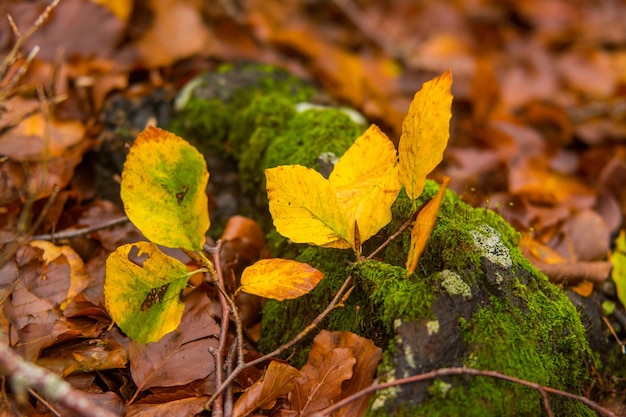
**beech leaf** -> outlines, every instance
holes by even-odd
[[[321,363],[324,352],[336,348],[350,348],[356,360],[353,369],[353,374],[351,380],[342,382],[342,388],[341,399],[345,398],[371,385],[374,381],[374,377],[378,364],[382,357],[382,349],[376,346],[373,341],[348,331],[338,331],[330,332],[323,329],[314,340],[314,347],[309,357],[309,363],[316,367]],[[347,417],[364,415],[369,405],[369,400],[374,394],[372,394],[361,397],[333,413],[334,417],[345,416]]]
[[[214,361],[207,357],[208,349],[216,349],[220,328],[211,316],[210,305],[210,299],[202,292],[195,291],[188,295],[185,301],[185,311],[179,327],[156,343],[142,344],[131,342],[128,348],[131,374],[137,388],[138,392],[154,387],[175,386],[185,385],[208,376],[214,371]]]
[[[356,360],[350,348],[336,348],[326,351],[320,355],[321,363],[313,365],[307,362],[301,370],[301,376],[295,379],[296,384],[290,396],[292,407],[300,416],[305,416],[329,406],[341,398],[342,388],[342,383],[352,377],[352,370]]]
[[[266,259],[258,261],[244,270],[241,277],[241,286],[239,290],[250,294],[254,294],[262,297],[275,299],[281,301],[287,299],[294,299],[310,292],[321,280],[325,276],[322,272],[305,263],[284,259],[277,258],[273,259]]]
[[[344,222],[337,197],[326,179],[316,171],[299,165],[289,165],[267,169],[265,173],[267,182],[267,191],[269,202],[269,209],[273,219],[274,225],[279,233],[297,243],[306,243],[319,246],[338,248],[349,248],[350,244],[345,240],[346,232],[346,226]]]
[[[394,145],[384,133],[375,125],[371,125],[354,143],[345,153],[336,164],[328,180],[331,186],[335,191],[347,226],[357,224],[360,236],[361,242],[370,238],[391,221],[391,207],[401,188],[397,172],[397,155]],[[347,240],[355,247],[354,227],[347,227]]]
[[[392,142],[373,124],[369,129],[360,136],[338,161],[328,180],[315,171],[298,165],[282,166],[266,170],[267,188],[270,210],[276,228],[279,233],[297,243],[307,243],[319,246],[345,249],[349,248],[358,251],[355,233],[357,227],[360,233],[360,243],[374,235],[391,220],[391,207],[401,188],[397,172],[397,155]]]
[[[429,238],[434,228],[439,210],[446,190],[451,178],[445,176],[436,196],[423,207],[418,214],[411,231],[411,241],[408,254],[408,258],[406,263],[407,277],[411,275],[417,266],[420,257],[425,248]]]
[[[79,294],[89,285],[91,281],[83,263],[82,259],[71,246],[56,246],[52,242],[36,240],[29,243],[31,246],[36,247],[44,251],[43,256],[44,261],[47,265],[61,257],[65,258],[69,266],[70,272],[70,284],[65,301],[62,302],[60,306],[61,310],[64,310],[70,300],[74,297]]]
[[[244,392],[235,403],[233,417],[243,417],[247,416],[259,408],[267,408],[273,406],[277,398],[286,396],[293,388],[295,383],[293,379],[301,374],[297,369],[285,363],[275,361],[271,361],[262,378]]]
[[[149,242],[138,242],[121,246],[107,258],[104,288],[105,305],[112,319],[130,338],[140,343],[156,342],[179,325],[185,305],[179,300],[179,294],[186,286],[189,275],[187,268],[183,263],[162,253],[155,245]]]
[[[399,177],[410,199],[414,200],[421,195],[428,174],[441,162],[449,137],[449,125],[451,117],[451,110],[452,96],[450,91],[452,79],[449,69],[441,75],[425,83],[420,91],[416,93],[402,125],[402,132],[399,144]]]
[[[178,136],[164,130],[149,126],[137,138],[129,150],[122,174],[121,196],[126,214],[134,225],[152,242],[168,247],[187,249],[193,251],[201,250],[205,240],[205,235],[210,225],[206,189],[209,175],[204,158],[193,146]]]
[[[621,304],[626,305],[626,233],[623,229],[615,241],[615,248],[610,257],[610,261],[613,266],[611,276],[615,283],[618,298],[623,303]]]

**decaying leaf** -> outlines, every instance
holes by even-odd
[[[324,276],[322,272],[305,263],[284,259],[274,258],[276,259],[265,259],[257,262],[244,270],[241,277],[241,286],[239,290],[244,292],[278,300],[293,299],[308,293],[319,283]]]
[[[183,263],[162,253],[154,244],[147,242],[138,242],[121,246],[107,258],[104,294],[107,311],[118,326],[132,339],[140,343],[155,342],[176,328],[180,322],[185,305],[179,299],[180,292],[185,288],[189,275],[187,268]]]
[[[373,383],[378,364],[382,357],[382,349],[376,346],[372,341],[351,332],[343,331],[333,331],[335,332],[322,331],[315,339],[314,344],[319,344],[320,349],[314,349],[309,356],[311,362],[316,364],[320,362],[320,353],[323,349],[342,348],[350,348],[356,360],[353,369],[353,374],[351,379],[343,382],[341,399],[347,397],[367,387]],[[364,415],[372,395],[368,395],[360,398],[333,413],[335,417],[343,416],[347,417]]]
[[[262,378],[244,392],[234,405],[233,417],[244,417],[249,415],[257,409],[272,407],[278,398],[286,396],[294,388],[294,379],[301,374],[297,369],[287,364],[273,360],[269,365]]]
[[[127,355],[125,347],[121,344],[115,341],[106,339],[93,339],[89,340],[82,340],[76,343],[61,345],[47,351],[45,356],[37,360],[38,365],[43,366],[65,377],[75,372],[88,372],[111,369],[124,368],[127,362]]]
[[[425,83],[420,91],[416,93],[402,125],[402,132],[399,144],[399,173],[400,179],[409,197],[414,200],[420,196],[423,190],[427,175],[441,162],[449,137],[449,125],[451,117],[451,110],[452,96],[450,91],[452,79],[449,69],[441,75]]]
[[[426,246],[436,222],[437,215],[444,195],[450,180],[450,177],[445,177],[436,196],[423,207],[418,214],[411,231],[411,242],[406,265],[407,273],[407,277],[411,275],[417,266],[420,257]]]
[[[391,220],[391,206],[401,188],[397,175],[396,164],[396,152],[391,141],[373,124],[368,130],[361,135],[339,160],[327,181],[316,171],[300,166],[282,166],[266,170],[267,187],[270,209],[277,231],[295,242],[327,247],[356,249],[354,231],[356,222],[362,242],[375,234]]]
[[[295,379],[296,385],[290,395],[292,409],[296,411],[299,416],[305,416],[329,406],[341,398],[342,388],[342,383],[352,377],[353,369],[356,359],[349,348],[334,348],[330,350],[325,350],[319,355],[321,362],[314,364],[307,362],[301,370],[301,376]]]
[[[53,261],[61,257],[66,259],[70,269],[70,286],[68,290],[66,300],[62,302],[60,306],[63,311],[70,299],[82,292],[89,284],[90,280],[85,269],[84,264],[80,256],[69,246],[58,246],[46,241],[32,241],[29,245],[44,250],[43,257],[46,264],[49,264]]]
[[[209,175],[204,158],[194,147],[181,138],[169,132],[149,126],[137,137],[128,154],[122,174],[121,189],[121,196],[126,214],[134,225],[152,242],[169,247],[182,248],[194,251],[201,250],[205,240],[205,235],[210,225],[206,189]]]
[[[131,374],[139,392],[152,387],[174,386],[183,385],[209,376],[214,370],[214,362],[207,352],[217,347],[217,338],[219,334],[219,327],[211,316],[209,307],[210,301],[206,295],[200,292],[194,292],[187,297],[185,303],[185,311],[179,327],[156,343],[151,343],[146,345],[133,342],[129,345],[129,357]]]

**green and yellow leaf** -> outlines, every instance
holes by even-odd
[[[181,321],[184,308],[179,296],[186,285],[190,274],[183,263],[161,252],[154,244],[147,242],[138,242],[121,246],[109,256],[106,262],[106,274],[104,286],[105,305],[112,319],[130,338],[139,343],[157,342],[166,334],[176,329]]]
[[[129,152],[122,173],[121,196],[126,214],[134,225],[151,241],[163,246],[188,249],[194,251],[200,250],[205,242],[205,235],[210,225],[208,211],[208,201],[206,190],[209,175],[204,158],[194,147],[181,138],[167,131],[153,127],[147,127],[136,139]]]

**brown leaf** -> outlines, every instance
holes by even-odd
[[[68,345],[64,344],[48,351],[45,357],[40,358],[37,362],[38,365],[43,366],[59,374],[63,377],[75,372],[87,372],[110,369],[124,368],[127,361],[127,354],[124,346],[114,341],[105,339],[91,339]]]
[[[341,398],[344,398],[357,392],[372,384],[378,363],[382,357],[382,349],[378,347],[370,340],[347,331],[337,332],[322,331],[316,338],[314,343],[317,342],[326,347],[341,348],[350,348],[356,360],[353,370],[352,378],[346,381],[342,385],[342,391]],[[340,409],[332,415],[336,417],[341,416],[349,417],[363,415],[369,404],[370,395],[361,398]]]
[[[188,296],[182,320],[178,329],[162,338],[159,342],[143,345],[133,342],[129,345],[129,357],[131,364],[131,373],[139,392],[154,386],[170,386],[183,385],[195,380],[204,378],[214,371],[214,362],[208,353],[208,349],[217,347],[218,326],[210,315],[209,308],[210,301],[203,293],[195,292]]]
[[[208,397],[202,396],[204,397],[195,397],[178,400],[160,404],[141,404],[129,406],[125,415],[127,417],[149,417],[172,416],[194,416],[202,412]]]
[[[313,346],[309,354],[308,360],[301,370],[301,377],[295,378],[296,385],[290,396],[292,407],[301,416],[309,415],[335,402],[343,397],[342,383],[355,376],[361,379],[360,366],[355,370],[359,372],[355,375],[354,366],[356,362],[354,351],[361,353],[362,349],[351,345],[356,339],[350,336],[341,334],[349,332],[329,332],[324,330],[313,340]]]
[[[237,401],[235,405],[233,415],[236,417],[242,417],[247,416],[257,409],[271,407],[275,403],[276,399],[285,396],[292,391],[295,383],[294,380],[301,372],[287,364],[276,361],[271,361],[262,379],[258,381],[245,392]]]

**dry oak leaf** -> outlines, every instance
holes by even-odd
[[[452,97],[451,90],[452,77],[449,70],[441,75],[425,83],[422,88],[415,95],[402,125],[402,132],[399,144],[399,176],[409,198],[414,200],[420,196],[423,190],[427,175],[442,161],[449,137],[449,127],[451,116],[451,109]]]
[[[286,397],[289,392],[291,392],[295,384],[294,379],[300,375],[300,372],[295,368],[287,364],[273,360],[269,365],[262,378],[244,392],[234,405],[233,417],[244,417],[249,415],[257,409],[262,408],[269,408],[273,406],[277,398]]]
[[[393,144],[379,128],[373,125],[361,135],[339,160],[327,181],[316,171],[299,165],[281,166],[265,170],[270,211],[277,231],[294,242],[344,249],[351,248],[356,250],[355,235],[355,224],[359,228],[361,241],[365,241],[388,223],[391,219],[391,206],[401,189],[396,170],[397,155]]]

